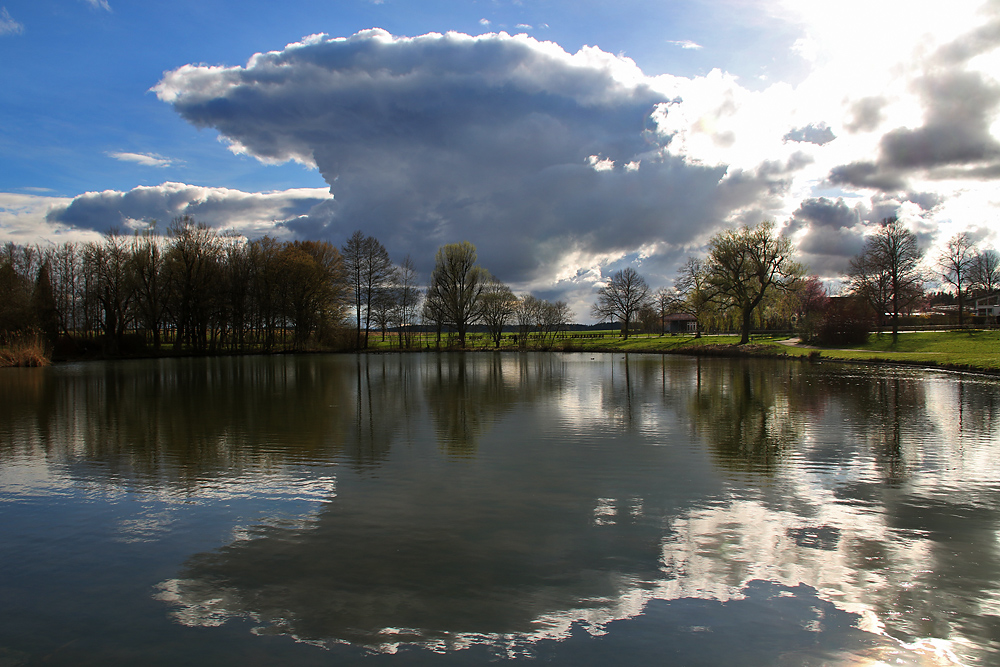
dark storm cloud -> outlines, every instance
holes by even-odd
[[[883,118],[882,110],[887,103],[883,97],[875,96],[859,99],[850,106],[850,117],[844,126],[850,132],[872,131],[877,128]]]
[[[786,228],[786,232],[795,235],[799,259],[808,266],[810,271],[828,279],[844,274],[847,270],[851,259],[861,252],[866,230],[886,218],[901,214],[905,203],[915,203],[925,212],[931,211],[943,201],[937,194],[912,192],[902,196],[879,194],[872,196],[869,201],[850,206],[841,198],[835,201],[827,198],[806,199],[794,213]],[[923,225],[917,220],[915,230],[922,247],[928,247],[933,240],[936,225]]]
[[[835,278],[842,275],[847,271],[851,259],[861,252],[864,242],[863,226],[849,227],[841,227],[813,225],[799,238],[797,246],[798,259],[809,267],[809,272],[827,279]]]
[[[881,140],[881,162],[889,168],[906,169],[975,164],[1000,159],[1000,143],[991,135],[990,126],[1000,98],[1000,87],[976,72],[952,72],[944,75],[924,77],[917,85],[927,106],[927,118],[924,126],[913,130],[901,128],[890,131]]]
[[[944,201],[944,197],[932,192],[911,192],[906,196],[906,200],[916,204],[925,212],[931,211],[938,206]]]
[[[946,179],[966,179],[988,181],[1000,179],[1000,162],[980,167],[945,167],[936,169],[934,173],[937,178]]]
[[[841,199],[835,201],[825,198],[804,200],[793,214],[795,219],[807,222],[816,227],[829,227],[835,229],[849,228],[855,226],[860,220],[857,210],[851,208]]]
[[[804,142],[819,145],[824,145],[832,141],[836,138],[831,129],[826,123],[820,123],[807,125],[803,127],[794,129],[785,134],[783,138],[786,141]]]
[[[786,227],[786,233],[793,234],[805,230],[796,236],[796,248],[799,260],[809,267],[809,272],[827,279],[835,278],[846,270],[852,257],[860,252],[863,242],[863,229],[859,207],[849,207],[843,199],[831,200],[823,197],[803,200]]]
[[[879,193],[871,197],[870,202],[870,206],[863,211],[861,217],[863,222],[867,224],[876,224],[890,217],[898,216],[905,200],[893,195],[888,195]]]
[[[968,33],[961,38],[942,47],[935,55],[933,60],[939,65],[950,66],[962,64],[976,56],[989,51],[1000,46],[1000,18],[995,18],[989,22]],[[995,4],[993,10],[995,14],[1000,14],[1000,5]]]
[[[552,277],[570,258],[634,252],[650,243],[686,244],[703,237],[735,211],[769,206],[787,191],[791,170],[804,165],[807,159],[742,171],[727,171],[726,166],[701,166],[664,154],[646,131],[651,110],[673,98],[654,88],[633,63],[590,48],[571,56],[557,46],[522,36],[488,35],[475,38],[458,34],[397,38],[374,29],[346,39],[311,38],[278,52],[254,55],[246,67],[222,68],[186,66],[166,75],[154,90],[185,118],[199,127],[214,127],[239,149],[265,160],[295,160],[316,165],[337,197],[287,225],[301,235],[341,240],[358,227],[382,241],[394,256],[410,252],[423,270],[440,244],[467,239],[477,245],[481,262],[502,279],[513,283]]]
[[[862,161],[834,167],[828,175],[829,182],[835,185],[845,185],[863,188],[868,188],[885,191],[897,191],[904,188],[906,184],[905,179],[896,171],[882,169],[879,165],[873,162],[866,162]]]
[[[855,162],[833,168],[827,179],[832,183],[892,192],[905,189],[908,176],[921,174],[932,179],[957,178],[987,178],[1000,168],[1000,141],[992,134],[991,127],[1000,106],[1000,87],[993,79],[978,72],[965,70],[964,65],[970,58],[1000,47],[1000,23],[993,21],[944,46],[930,58],[928,72],[913,82],[924,108],[924,124],[917,128],[899,127],[885,133],[880,140],[878,158],[874,161]],[[852,109],[855,117],[846,126],[849,130],[873,129],[881,103],[878,98],[866,98],[855,103]]]

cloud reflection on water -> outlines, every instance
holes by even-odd
[[[898,658],[919,665],[919,653],[952,650],[966,659],[997,651],[991,628],[998,617],[1000,481],[995,452],[1000,401],[996,382],[975,377],[796,363],[575,355],[390,356],[375,358],[182,361],[175,375],[163,374],[164,366],[68,371],[68,382],[33,382],[26,392],[12,390],[7,435],[0,438],[1,459],[42,455],[77,479],[99,484],[98,466],[114,482],[208,504],[238,497],[241,484],[274,505],[272,519],[234,527],[232,543],[191,556],[177,577],[163,581],[158,594],[181,624],[213,627],[235,618],[252,619],[262,633],[285,633],[311,643],[352,643],[389,653],[411,644],[439,652],[485,644],[500,655],[538,653],[548,640],[567,640],[580,630],[612,639],[658,616],[678,618],[686,608],[706,614],[704,623],[660,627],[661,642],[707,652],[711,630],[764,622],[776,644],[755,654],[758,664],[775,664],[808,649],[850,660]],[[168,540],[171,517],[149,509],[121,527],[123,539]],[[312,500],[305,520],[275,520],[291,500]],[[327,482],[299,492],[320,465]],[[794,598],[802,618],[789,622],[784,598]],[[953,643],[906,648],[926,637]]]

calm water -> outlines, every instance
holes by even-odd
[[[1000,381],[974,376],[841,365],[614,355],[427,355],[163,360],[0,370],[0,664],[480,664],[487,660],[569,664],[773,665],[1000,664]]]

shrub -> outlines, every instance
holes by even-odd
[[[839,299],[831,302],[815,330],[815,342],[824,345],[838,346],[851,345],[860,345],[867,342],[873,322],[873,317],[865,306],[852,299]]]
[[[320,324],[314,335],[316,343],[320,349],[335,351],[344,351],[356,348],[357,334],[356,330],[352,327],[343,326],[326,322]]]

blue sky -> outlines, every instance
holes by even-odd
[[[131,228],[189,213],[218,228],[289,238],[326,238],[340,245],[355,228],[378,236],[398,261],[408,252],[425,272],[439,244],[468,239],[478,246],[482,263],[516,288],[570,301],[583,320],[595,287],[617,268],[632,263],[656,285],[669,283],[678,264],[720,229],[767,218],[777,220],[814,273],[835,279],[877,219],[896,213],[919,234],[929,254],[953,233],[969,230],[983,245],[997,245],[1000,162],[1000,2],[915,3],[875,2],[591,0],[266,2],[77,0],[0,0],[0,239],[26,243],[90,239],[111,227]]]

